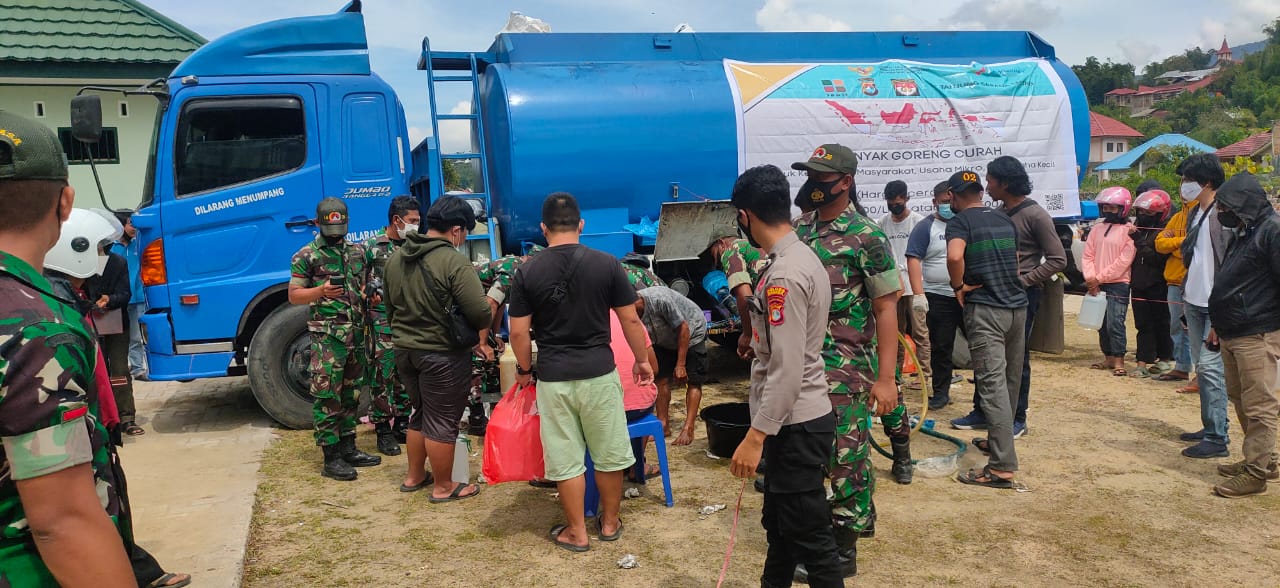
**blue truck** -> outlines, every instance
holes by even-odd
[[[355,0],[334,14],[286,19],[248,27],[211,41],[178,65],[171,75],[133,92],[154,95],[160,101],[143,194],[133,218],[142,242],[142,274],[149,309],[142,319],[152,380],[176,380],[247,375],[256,398],[272,419],[292,428],[312,425],[305,308],[287,303],[289,257],[316,234],[310,220],[319,199],[334,195],[348,202],[353,240],[362,240],[386,224],[389,200],[396,195],[413,194],[426,204],[448,192],[461,191],[483,217],[469,249],[477,260],[520,250],[539,239],[540,202],[551,191],[577,194],[587,219],[585,242],[621,255],[637,243],[623,225],[660,217],[664,206],[698,202],[721,208],[738,173],[764,156],[745,146],[754,111],[744,111],[748,96],[767,96],[750,74],[793,64],[871,63],[847,68],[849,81],[827,78],[819,69],[793,70],[792,82],[829,95],[834,119],[861,130],[847,105],[882,92],[905,100],[926,93],[883,64],[886,60],[935,63],[937,76],[1013,76],[977,63],[1030,62],[1054,80],[1047,91],[1067,117],[1057,153],[1043,165],[1069,168],[1068,208],[1089,143],[1087,105],[1078,81],[1044,41],[1026,32],[566,34],[500,34],[485,52],[434,51],[425,38],[418,67],[428,79],[430,103],[410,106],[431,109],[433,136],[411,146],[404,107],[391,87],[370,69],[361,2]],[[1019,145],[999,123],[952,110],[912,114],[910,133],[990,134],[1010,146]],[[93,138],[97,97],[104,89],[86,88],[72,104],[75,136]],[[682,250],[667,254],[669,271],[686,272],[713,230],[696,222]],[[470,114],[442,114],[435,101],[452,81],[471,95]],[[434,140],[448,123],[469,126],[472,146],[446,153]],[[875,124],[901,130],[910,105],[882,110]],[[798,135],[785,157],[804,159],[817,140]],[[908,150],[960,158],[936,143]],[[892,137],[871,129],[867,136]]]

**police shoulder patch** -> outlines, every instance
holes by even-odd
[[[785,310],[786,298],[788,290],[786,287],[774,285],[766,288],[766,298],[768,310],[769,324],[773,326],[778,326],[784,324],[785,320]]]

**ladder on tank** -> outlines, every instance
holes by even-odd
[[[432,52],[429,47],[429,40],[424,38],[420,67],[427,72],[432,133],[436,140],[439,155],[435,162],[434,177],[439,178],[440,185],[431,191],[438,196],[444,196],[449,189],[444,183],[444,167],[452,164],[447,162],[478,162],[476,177],[478,184],[471,187],[472,192],[458,196],[479,201],[483,203],[486,231],[482,234],[472,234],[467,237],[469,242],[487,241],[487,253],[491,261],[499,256],[499,246],[496,232],[497,226],[493,217],[489,169],[486,149],[483,117],[480,112],[480,98],[479,75],[491,60],[486,60],[485,55],[468,52]],[[438,108],[437,83],[470,83],[471,95],[471,111],[465,114],[441,113]],[[468,121],[471,141],[467,152],[445,153],[445,147],[440,141],[440,121]]]

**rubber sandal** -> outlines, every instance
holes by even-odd
[[[412,486],[401,484],[398,490],[403,493],[407,493],[416,492],[433,484],[434,480],[433,476],[431,472],[427,472],[422,482],[416,485]]]
[[[1120,377],[1124,377],[1128,376],[1128,371],[1124,368],[1115,368],[1113,371],[1113,376]]]
[[[1146,367],[1139,367],[1129,374],[1131,377],[1142,378],[1149,378],[1159,373],[1157,372],[1152,372],[1150,368]]]
[[[190,585],[192,580],[191,576],[188,574],[166,573],[159,578],[148,584],[148,588],[181,588]],[[175,583],[170,584],[171,580],[183,578]]]
[[[1177,376],[1170,373],[1163,373],[1153,377],[1154,381],[1170,382],[1175,381],[1187,381],[1189,377],[1185,376]]]
[[[624,526],[620,518],[618,522],[618,527],[614,533],[610,535],[606,535],[603,531],[602,524],[600,518],[596,518],[596,528],[600,540],[609,542],[616,541],[621,537],[624,527]]]
[[[562,532],[567,529],[567,525],[559,524],[552,527],[549,532],[549,539],[557,546],[572,552],[579,553],[590,551],[590,544],[583,546],[562,541],[558,538]]]
[[[985,455],[990,456],[989,444],[988,440],[984,438],[974,438],[970,441],[972,445]]]
[[[1108,370],[1113,369],[1108,365],[1102,362],[1098,362],[1090,365],[1090,369],[1099,370]]]
[[[1010,489],[1014,488],[1014,483],[1012,478],[1008,479],[1002,478],[992,473],[989,466],[985,466],[980,474],[971,469],[964,474],[958,475],[956,480],[964,484],[1000,489]]]
[[[131,436],[140,436],[146,433],[145,429],[139,426],[134,421],[130,421],[122,424],[122,429],[125,434]]]
[[[476,496],[480,493],[480,487],[473,484],[459,484],[448,497],[442,498],[431,496],[428,501],[435,504],[457,501],[472,498]],[[462,492],[466,487],[473,487],[477,490],[470,494],[463,495]]]
[[[541,488],[548,489],[557,488],[557,483],[549,480],[539,480],[535,479],[529,481],[527,485],[537,488]]]

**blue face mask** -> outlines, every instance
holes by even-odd
[[[950,203],[943,203],[938,206],[938,213],[940,217],[944,220],[949,220],[954,218],[955,214],[952,208]]]

